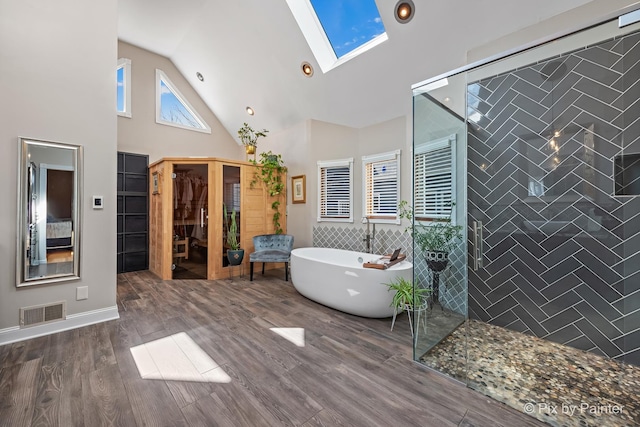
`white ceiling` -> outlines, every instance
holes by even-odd
[[[398,24],[392,16],[396,0],[376,0],[389,37],[388,41],[325,74],[321,72],[285,0],[119,0],[118,34],[121,40],[170,58],[233,136],[245,120],[257,127],[276,131],[287,128],[309,118],[359,128],[411,113],[411,85],[465,64],[467,50],[565,11],[589,2],[589,0],[545,0],[529,1],[495,0],[454,1],[450,0],[414,0],[417,15],[406,25]],[[315,68],[315,75],[309,79],[300,73],[300,63],[309,61]],[[249,104],[257,113],[250,118],[244,110]],[[196,72],[204,74],[204,82],[197,81]]]

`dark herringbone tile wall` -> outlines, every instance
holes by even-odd
[[[633,33],[467,85],[470,123],[468,137],[469,225],[475,220],[483,221],[485,228],[485,267],[469,274],[469,305],[470,317],[634,364],[640,365],[640,196],[614,196],[614,160],[617,156],[640,152],[640,82],[640,34]]]

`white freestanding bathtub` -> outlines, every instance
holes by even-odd
[[[390,283],[396,276],[401,276],[408,280],[412,280],[412,263],[404,261],[384,270],[363,267],[362,263],[382,257],[380,255],[327,248],[310,247],[294,249],[291,254],[291,276],[294,287],[302,295],[321,304],[347,313],[364,317],[381,318],[392,316],[394,310],[391,304],[394,292],[389,290],[384,283]]]

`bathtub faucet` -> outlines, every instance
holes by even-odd
[[[368,253],[373,253],[374,244],[375,238],[375,223],[372,224],[373,228],[372,234],[370,231],[370,223],[369,218],[366,216],[362,218],[362,223],[367,225],[365,237],[362,241],[365,241],[365,247],[366,247],[365,251]]]

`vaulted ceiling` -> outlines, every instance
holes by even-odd
[[[167,57],[173,62],[233,136],[244,120],[257,127],[276,131],[287,128],[308,118],[359,128],[411,113],[411,85],[465,64],[467,50],[588,2],[588,0],[545,0],[529,1],[495,0],[456,1],[448,0],[414,0],[417,15],[407,24],[400,24],[392,17],[396,0],[376,0],[389,40],[323,75],[285,0],[119,0],[118,34],[121,40]],[[307,78],[299,71],[302,61],[309,61],[316,68],[313,77]],[[250,118],[244,110],[247,105],[255,109],[256,115]],[[204,76],[204,83],[195,78],[198,71]]]

